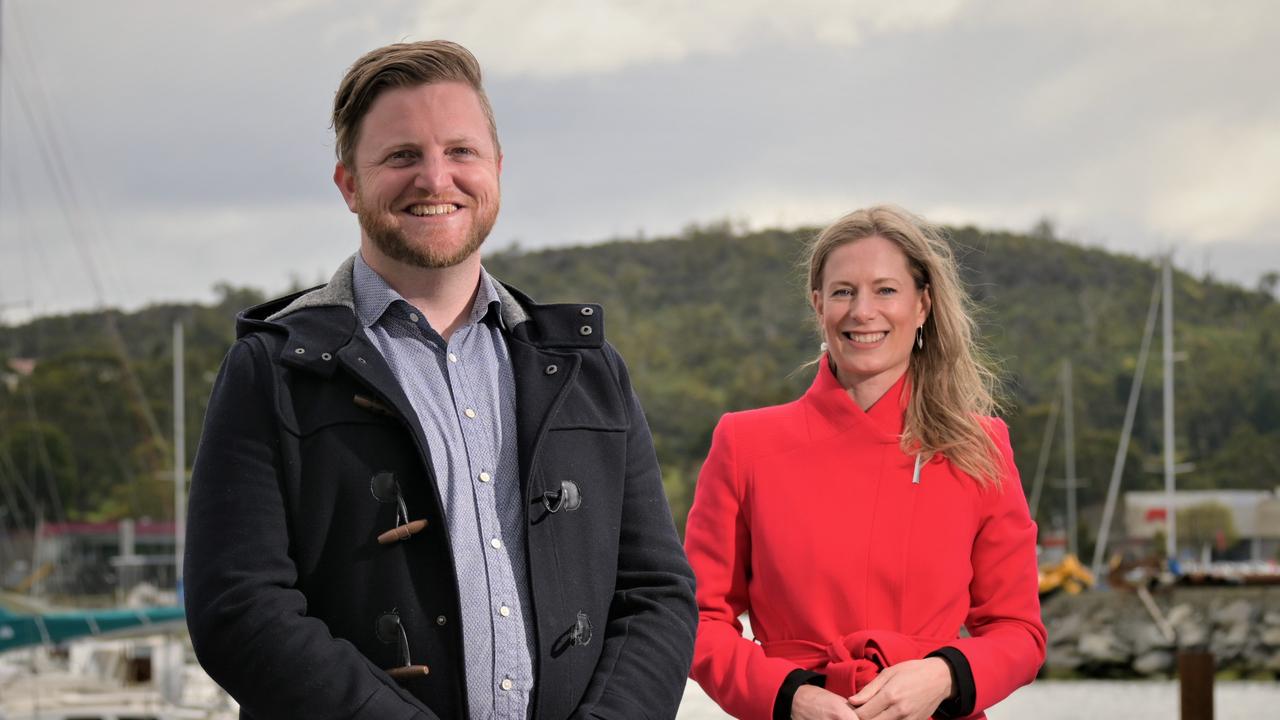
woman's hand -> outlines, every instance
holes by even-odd
[[[859,720],[859,716],[850,705],[848,700],[823,688],[812,685],[801,685],[793,697],[791,713],[792,720]]]
[[[945,660],[936,657],[907,661],[888,667],[867,685],[849,699],[849,703],[857,709],[857,716],[862,720],[925,720],[933,714],[941,703],[949,697],[953,691],[950,667]]]

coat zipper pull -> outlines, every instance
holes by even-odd
[[[921,454],[917,454],[915,460],[912,482],[914,484],[919,485],[921,481],[922,458]]]

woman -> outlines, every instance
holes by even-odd
[[[731,715],[751,719],[982,717],[982,711],[1033,679],[1043,660],[1046,636],[1039,612],[1034,542],[1036,536],[1013,459],[1006,425],[992,414],[992,380],[973,344],[973,323],[949,248],[932,226],[898,208],[881,206],[850,213],[822,232],[810,249],[809,292],[824,343],[816,378],[803,397],[785,405],[725,415],[716,429],[687,523],[686,548],[696,576],[700,621],[691,676]],[[738,616],[747,610],[757,642],[744,639]]]

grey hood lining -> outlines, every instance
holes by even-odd
[[[284,308],[268,317],[267,322],[275,322],[299,310],[308,308],[338,306],[345,307],[355,314],[353,274],[355,259],[354,253],[344,261],[327,284],[300,296]],[[509,330],[529,319],[529,315],[521,304],[507,289],[503,284],[495,279],[494,286],[501,302],[501,317],[504,327]]]

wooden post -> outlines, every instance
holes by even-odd
[[[1214,684],[1214,659],[1212,653],[1200,649],[1200,651],[1180,651],[1177,656],[1177,662],[1180,697],[1180,720],[1213,720],[1214,712],[1213,688]]]

